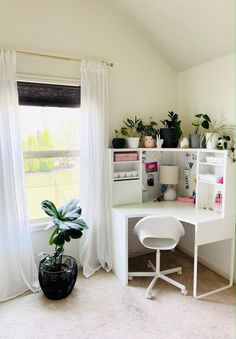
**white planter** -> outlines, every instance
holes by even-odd
[[[128,148],[138,148],[139,146],[139,137],[130,137],[128,138],[127,139],[127,144]]]
[[[218,141],[219,134],[215,133],[207,133],[205,134],[206,138],[206,148],[209,149],[216,149],[216,148]]]

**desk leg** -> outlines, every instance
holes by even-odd
[[[234,236],[231,241],[231,257],[230,272],[230,286],[234,285],[233,284],[234,272],[234,264],[235,248],[235,236]]]
[[[124,216],[120,214],[113,210],[112,217],[112,248],[113,256],[112,269],[116,276],[119,278],[123,285],[128,285],[128,219]]]
[[[197,295],[197,277],[198,251],[198,245],[195,245],[194,252],[194,268],[193,287],[193,294],[194,298],[200,299],[205,297],[216,293],[224,290],[228,288],[232,287],[233,283],[234,271],[234,255],[235,241],[235,237],[232,237],[231,240],[231,248],[230,267],[230,271],[229,284],[223,287],[210,291],[200,295]]]
[[[197,281],[198,265],[198,245],[196,243],[196,234],[195,236],[194,253],[194,263],[193,280],[193,297],[196,298],[197,298]]]

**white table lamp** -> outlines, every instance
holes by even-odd
[[[160,183],[163,184],[167,185],[167,189],[164,193],[163,199],[167,201],[171,201],[176,200],[176,192],[174,185],[178,184],[178,166],[174,165],[161,165],[160,168]]]

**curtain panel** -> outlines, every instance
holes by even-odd
[[[28,224],[25,202],[24,183],[23,160],[21,145],[20,125],[18,109],[18,101],[16,77],[16,57],[15,52],[2,50],[0,52],[0,203],[1,209],[0,232],[0,301],[4,301],[20,294],[29,289],[35,292],[39,290],[37,271],[32,251],[30,234]]]
[[[81,175],[80,178],[80,204],[82,208],[82,216],[87,222],[89,229],[80,240],[79,258],[83,268],[83,274],[88,277],[101,267],[107,271],[111,270],[111,243],[110,239],[111,233],[111,197],[109,173],[108,134],[108,73],[106,64],[102,62],[81,61],[81,111],[80,156]]]

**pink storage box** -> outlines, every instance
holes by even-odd
[[[135,152],[129,152],[125,153],[115,153],[114,156],[114,161],[118,162],[119,161],[137,161],[138,159],[138,154]]]
[[[177,201],[182,202],[194,203],[194,198],[192,197],[177,197]]]

